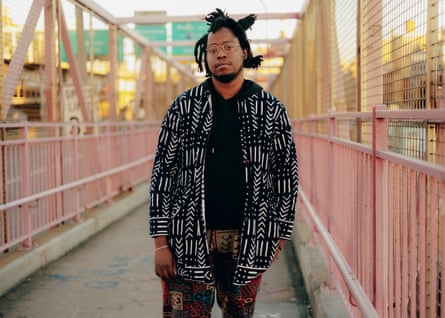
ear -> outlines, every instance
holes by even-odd
[[[244,49],[243,52],[243,58],[246,59],[247,59],[248,54],[247,49]]]

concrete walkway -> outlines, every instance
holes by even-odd
[[[148,222],[146,201],[147,187],[138,187],[131,193],[122,196],[112,203],[85,214],[85,219],[80,223],[65,225],[36,241],[36,247],[29,251],[19,251],[0,257],[0,290],[3,295],[0,299],[0,318],[63,318],[68,317],[91,318],[152,318],[161,318],[161,292],[159,280],[153,273],[153,244],[148,235],[147,226]],[[283,318],[310,317],[307,304],[306,291],[296,263],[293,246],[289,243],[264,277],[257,304],[255,318]],[[215,308],[214,318],[221,318],[219,310]]]

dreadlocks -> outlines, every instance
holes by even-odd
[[[211,76],[209,68],[206,59],[206,50],[209,33],[213,33],[224,27],[229,28],[239,40],[241,48],[247,50],[247,55],[243,65],[246,68],[252,68],[257,69],[260,65],[263,59],[262,55],[253,56],[249,42],[247,38],[246,31],[248,29],[253,25],[256,19],[256,15],[251,14],[237,21],[230,17],[223,11],[217,8],[216,10],[208,14],[205,18],[209,27],[208,32],[201,37],[196,43],[194,49],[194,54],[195,60],[198,65],[199,71],[203,72],[205,68],[207,78]],[[204,61],[204,67],[202,66]]]

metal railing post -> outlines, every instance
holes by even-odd
[[[386,298],[377,299],[377,295],[384,297],[385,293],[383,289],[387,288],[386,278],[388,275],[387,261],[388,253],[387,247],[388,237],[388,226],[387,222],[388,212],[388,190],[383,187],[388,184],[385,180],[387,177],[387,165],[386,161],[377,158],[377,152],[380,150],[387,150],[388,140],[388,131],[386,118],[379,118],[377,111],[386,110],[386,106],[382,105],[373,106],[372,117],[372,160],[373,178],[372,182],[373,222],[372,228],[373,238],[373,300],[378,312],[385,312],[384,308],[387,308]]]
[[[328,124],[328,135],[329,145],[328,152],[329,156],[328,161],[329,166],[328,171],[334,171],[335,167],[334,166],[334,160],[335,156],[334,152],[335,146],[334,148],[333,140],[337,135],[337,120],[335,116],[335,110],[330,110],[328,114],[329,121]],[[334,201],[334,191],[335,181],[331,172],[328,177],[329,179],[329,191],[328,196],[329,196],[328,200],[329,204],[328,206],[333,207]],[[327,228],[330,233],[331,231],[331,213],[328,213],[328,221]],[[338,209],[333,209],[336,211]]]
[[[28,137],[28,125],[24,125],[20,130],[21,137],[24,141],[20,148],[20,170],[21,168],[20,177],[20,181],[21,197],[26,197],[30,195],[30,169],[29,154],[30,156]],[[22,210],[22,222],[21,226],[23,233],[23,237],[26,237],[22,244],[22,247],[27,248],[32,247],[32,216],[30,212],[30,203],[27,203],[18,208]]]
[[[313,115],[309,116],[310,121],[309,123],[310,127],[309,127],[311,135],[315,135],[317,131],[317,122],[315,116],[316,115]],[[311,202],[314,202],[315,197],[313,196],[317,193],[316,191],[316,187],[317,189],[315,182],[311,182],[310,187],[311,187],[310,192],[311,197],[310,198]],[[311,138],[309,153],[310,153],[310,158],[315,158],[316,156],[315,151],[315,147],[313,138]],[[313,160],[310,164],[310,175],[314,176],[315,174],[315,164]]]
[[[72,141],[72,152],[73,150],[72,159],[72,168],[73,180],[77,181],[80,179],[79,174],[79,133],[78,135],[79,129],[79,123],[75,121],[71,129]],[[73,188],[74,194],[74,204],[75,212],[74,221],[80,221],[81,218],[80,213],[81,208],[80,197],[79,193],[80,189],[78,188]]]

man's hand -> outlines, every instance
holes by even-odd
[[[168,281],[174,279],[176,276],[176,266],[174,258],[172,253],[168,245],[164,245],[154,249],[155,256],[154,261],[155,259],[155,271],[157,276],[164,280]]]

